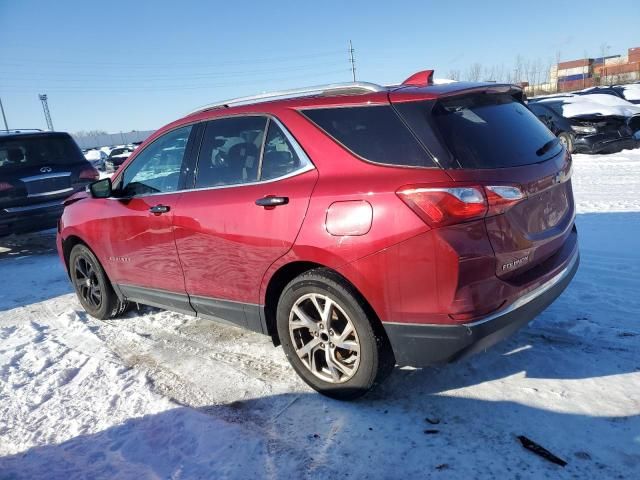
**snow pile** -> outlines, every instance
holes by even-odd
[[[624,90],[624,95],[627,100],[640,100],[640,84],[629,84],[631,85],[627,85],[623,86]]]
[[[397,369],[386,384],[355,404],[336,402],[313,393],[296,377],[283,355],[264,336],[157,309],[146,308],[116,320],[101,323],[82,313],[53,249],[51,233],[23,237],[23,241],[0,239],[0,276],[5,279],[0,295],[0,478],[25,479],[126,478],[374,478],[442,476],[446,478],[636,478],[640,467],[640,325],[637,318],[640,311],[640,149],[612,155],[574,155],[574,185],[581,252],[581,269],[565,293],[529,326],[507,341],[464,362],[431,369]],[[564,469],[522,448],[517,438],[523,434],[569,463]]]

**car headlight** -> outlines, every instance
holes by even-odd
[[[577,133],[588,134],[597,133],[597,131],[596,127],[590,126],[582,126],[572,125],[571,127],[573,131]]]

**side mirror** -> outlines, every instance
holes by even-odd
[[[94,182],[89,185],[89,191],[93,198],[109,198],[112,194],[112,184],[110,178],[107,178]]]

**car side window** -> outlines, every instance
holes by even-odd
[[[122,190],[126,196],[142,195],[156,193],[167,193],[179,190],[181,170],[187,144],[192,127],[189,125],[172,131],[160,137],[142,151],[125,170],[122,177]]]
[[[207,122],[198,157],[195,188],[204,188],[218,186],[235,185],[254,182],[258,180],[260,154],[267,125],[267,118],[262,116],[246,116],[244,117],[233,117],[214,120]]]
[[[281,177],[292,173],[309,164],[309,161],[303,151],[298,154],[296,149],[283,131],[274,120],[270,120],[268,130],[267,137],[265,143],[260,176],[260,180],[268,180]]]

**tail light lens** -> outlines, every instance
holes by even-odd
[[[397,195],[424,221],[432,227],[438,227],[460,223],[502,213],[512,206],[524,199],[525,195],[519,187],[510,185],[506,186],[474,186],[434,188],[426,187],[404,187],[397,191]]]
[[[14,187],[12,184],[5,182],[0,182],[0,192],[3,192],[8,191],[14,189]]]
[[[80,179],[87,180],[98,180],[99,178],[99,173],[96,169],[92,168],[85,168],[80,172],[79,177]]]
[[[489,206],[488,216],[493,215],[501,214],[509,208],[524,199],[525,195],[519,187],[513,186],[485,186],[485,190]]]

